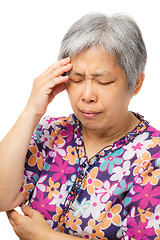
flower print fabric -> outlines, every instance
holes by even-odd
[[[68,117],[56,118],[46,117],[39,123],[35,131],[31,140],[26,159],[23,184],[21,190],[25,199],[29,201],[30,206],[42,213],[50,225],[54,230],[66,233],[75,236],[90,239],[112,240],[119,239],[129,240],[140,239],[160,239],[160,132],[149,125],[140,115],[134,114],[139,120],[138,126],[125,136],[111,145],[107,146],[90,159],[87,158],[84,145],[81,124],[74,114]]]

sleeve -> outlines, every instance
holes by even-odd
[[[27,153],[25,163],[24,172],[24,176],[22,185],[21,190],[22,194],[26,201],[29,200],[33,193],[33,191],[40,176],[42,170],[44,166],[46,158],[47,146],[47,141],[50,135],[51,123],[50,125],[51,121],[53,126],[54,119],[52,118],[47,117],[43,119],[42,119],[40,123],[37,126],[32,136],[32,137]]]
[[[148,162],[148,167],[144,170],[135,178],[135,182],[123,201],[124,211],[124,216],[126,216],[124,220],[121,228],[118,234],[120,239],[129,240],[131,239],[160,240],[160,168],[159,164],[160,162],[160,158],[156,159],[152,159],[152,164]]]

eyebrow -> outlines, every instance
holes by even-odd
[[[83,76],[83,77],[87,75],[77,72],[73,71],[70,72],[70,73],[75,75],[78,76]]]
[[[91,75],[93,78],[100,77],[106,75],[110,76],[108,77],[113,77],[112,74],[107,71],[99,71],[99,72],[91,74]],[[84,77],[87,75],[79,72],[75,72],[77,71],[72,70],[70,73],[77,76]]]

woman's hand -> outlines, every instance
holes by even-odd
[[[53,231],[52,229],[47,222],[43,217],[38,211],[34,210],[28,206],[24,204],[23,204],[21,208],[22,208],[22,212],[25,214],[24,216],[18,213],[17,211],[13,210],[12,210],[8,212],[7,213],[8,218],[13,228],[13,229],[17,235],[21,240],[41,240],[48,239],[48,237],[51,231]]]
[[[7,215],[10,222],[13,228],[13,229],[17,235],[21,240],[45,240],[43,239],[50,240],[56,239],[61,240],[80,240],[85,239],[75,236],[71,236],[71,235],[55,231],[54,231],[43,217],[38,211],[34,210],[28,206],[24,204],[21,206],[22,210],[22,211],[25,215],[24,216],[18,213],[17,211],[13,210],[7,212]]]
[[[63,91],[66,88],[64,83],[68,81],[68,76],[63,76],[62,77],[63,73],[68,72],[72,69],[72,65],[70,61],[70,57],[63,59],[52,65],[43,73],[37,78],[34,81],[33,86],[27,105],[25,109],[30,112],[34,114],[36,116],[42,117],[46,111],[48,105],[54,98],[58,93]]]
[[[1,171],[0,178],[0,211],[6,211],[14,208],[21,204],[24,200],[19,190],[22,185],[24,174],[24,165],[27,151],[34,131],[41,118],[46,111],[48,105],[53,99],[57,94],[65,89],[65,84],[68,80],[68,76],[62,76],[64,72],[69,72],[72,68],[70,58],[66,58],[59,61],[51,66],[41,75],[35,79],[31,93],[27,104],[24,110],[12,128],[0,144],[0,167]],[[8,180],[9,176],[12,180],[12,186]],[[6,166],[6,163],[10,163]],[[4,189],[7,189],[7,193]],[[7,201],[5,200],[7,195]],[[15,142],[15,137],[16,139],[16,145]]]

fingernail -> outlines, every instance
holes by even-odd
[[[24,203],[23,205],[22,203],[21,208],[24,209],[26,205]]]

